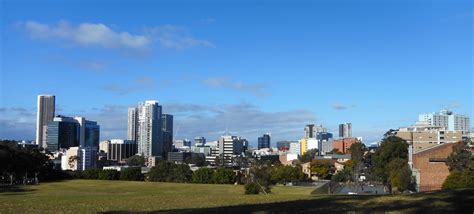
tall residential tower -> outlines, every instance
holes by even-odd
[[[157,101],[145,101],[144,103],[140,103],[138,109],[138,128],[137,137],[138,153],[146,158],[154,156],[159,156],[163,157],[164,152],[162,122],[162,108]]]
[[[128,110],[128,119],[127,138],[128,140],[132,140],[136,143],[137,143],[137,139],[138,121],[138,109],[135,107],[130,107]]]
[[[345,124],[340,124],[339,127],[339,137],[342,138],[348,138],[352,137],[352,124],[350,123],[343,123]]]

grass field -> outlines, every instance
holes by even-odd
[[[111,213],[130,212],[156,212],[221,213],[244,213],[261,211],[274,212],[296,212],[369,211],[392,211],[415,212],[423,211],[444,212],[464,211],[472,214],[474,210],[474,190],[466,190],[455,192],[443,192],[432,194],[420,194],[396,196],[337,196],[311,195],[313,188],[303,187],[274,187],[270,195],[243,195],[243,186],[225,185],[210,185],[138,182],[111,181],[71,180],[60,182],[43,184],[17,189],[3,190],[0,194],[0,213],[84,213],[107,212]]]

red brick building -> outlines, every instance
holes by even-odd
[[[338,151],[343,153],[346,154],[350,154],[350,150],[351,145],[360,142],[355,138],[344,138],[342,139],[334,140],[333,143],[333,149],[337,149]]]
[[[421,192],[440,190],[442,185],[446,178],[450,173],[446,164],[446,160],[448,156],[452,153],[452,148],[456,143],[447,143],[439,145],[418,151],[412,155],[413,161],[413,173],[416,178],[416,182],[418,187],[418,191]]]

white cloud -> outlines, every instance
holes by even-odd
[[[124,31],[117,31],[107,25],[100,23],[81,23],[77,25],[73,25],[65,21],[61,21],[54,25],[47,24],[34,21],[28,21],[20,25],[35,39],[54,40],[59,40],[67,46],[95,47],[110,48],[122,48],[132,50],[147,50],[152,48],[153,43],[157,42],[161,47],[179,50],[196,47],[204,47],[213,48],[216,46],[209,41],[198,39],[192,36],[189,31],[184,28],[172,25],[165,25],[145,28],[142,34],[134,34]]]
[[[117,32],[102,23],[93,24],[95,23],[82,23],[76,26],[74,26],[64,21],[60,22],[56,25],[50,25],[32,21],[28,21],[23,25],[33,38],[44,39],[59,39],[74,45],[79,45],[84,47],[99,46],[105,48],[116,48],[139,49],[145,49],[151,42],[150,38],[143,35],[133,35],[127,32]]]
[[[137,91],[154,89],[157,85],[155,79],[151,77],[145,76],[143,77],[139,77],[132,81],[132,84],[128,85],[120,84],[109,84],[102,87],[101,89],[120,95],[126,95]],[[166,82],[161,81],[163,82],[160,83],[163,85],[169,84]]]
[[[210,42],[205,40],[197,39],[191,36],[188,30],[184,28],[172,25],[162,25],[164,26],[159,26],[146,29],[151,38],[157,40],[162,47],[180,50],[195,47],[202,47],[215,48],[214,44]]]
[[[223,77],[211,77],[203,81],[204,84],[208,86],[219,88],[227,88],[232,89],[237,91],[249,93],[259,97],[264,97],[269,96],[272,94],[271,93],[267,91],[267,87],[266,85],[257,83],[258,84],[247,84],[240,81],[232,81],[227,78]]]
[[[336,110],[346,110],[352,108],[353,108],[356,106],[352,104],[353,105],[347,105],[336,103],[332,105],[332,108]]]

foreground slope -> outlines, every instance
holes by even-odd
[[[396,196],[335,196],[311,195],[312,188],[304,187],[274,187],[270,195],[244,195],[242,186],[226,185],[211,185],[139,182],[113,181],[72,180],[63,182],[47,183],[0,191],[0,213],[84,213],[107,212],[112,213],[131,212],[178,212],[201,213],[234,213],[263,211],[268,212],[286,212],[293,213],[297,212],[372,211],[434,212],[445,212],[464,211],[471,214],[474,210],[474,190],[465,190],[454,192],[445,192]]]

